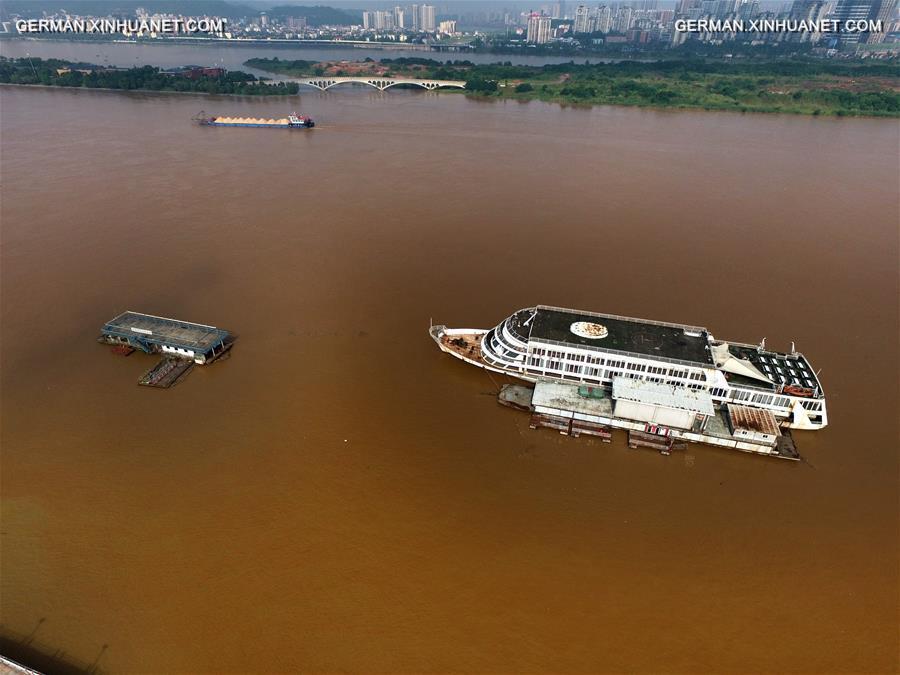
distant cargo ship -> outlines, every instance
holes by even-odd
[[[532,382],[568,384],[584,387],[600,387],[615,398],[620,390],[640,389],[648,408],[654,407],[664,392],[671,401],[665,405],[681,410],[695,408],[711,417],[713,410],[733,405],[759,412],[773,423],[793,429],[821,429],[827,425],[825,398],[819,379],[804,356],[793,350],[788,353],[767,350],[764,343],[753,345],[717,340],[705,328],[544,306],[519,310],[492,329],[451,329],[444,326],[432,326],[431,335],[443,351],[479,367]],[[686,405],[682,399],[694,401],[695,405]]]
[[[285,118],[274,119],[215,116],[210,116],[202,111],[192,119],[201,125],[208,126],[235,127],[269,128],[290,129],[303,129],[315,127],[315,123],[312,118],[293,112]]]

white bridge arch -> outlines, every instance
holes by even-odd
[[[382,91],[394,86],[404,84],[418,86],[428,90],[433,90],[443,87],[449,87],[465,89],[465,81],[418,79],[375,77],[322,77],[302,78],[295,80],[300,84],[314,87],[323,91],[340,84],[353,83],[368,85]]]

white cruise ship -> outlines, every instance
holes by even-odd
[[[567,382],[612,390],[614,380],[624,384],[624,378],[669,386],[674,393],[686,390],[708,399],[717,409],[731,404],[768,411],[783,428],[820,429],[827,425],[825,397],[816,373],[802,354],[767,351],[765,344],[753,345],[715,340],[706,328],[544,306],[521,309],[492,329],[451,329],[444,326],[432,326],[430,333],[442,350],[476,366],[531,382]]]

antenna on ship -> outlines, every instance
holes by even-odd
[[[537,313],[537,311],[535,308],[532,312],[531,316],[523,322],[523,326],[528,326],[530,322],[534,319]]]

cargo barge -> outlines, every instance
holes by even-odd
[[[765,340],[755,345],[715,339],[706,328],[539,305],[517,311],[492,329],[473,329],[432,326],[429,332],[441,350],[472,365],[536,384],[530,402],[526,391],[500,398],[505,405],[533,411],[536,421],[571,434],[581,422],[604,428],[622,428],[634,433],[634,442],[646,440],[640,434],[649,433],[680,441],[691,441],[798,460],[788,429],[818,430],[828,425],[823,387],[807,359],[792,347],[789,353],[766,349]]]
[[[269,128],[288,129],[306,129],[315,127],[315,121],[310,117],[293,112],[285,118],[271,119],[262,118],[215,116],[210,116],[202,111],[192,118],[202,126],[229,127]]]

